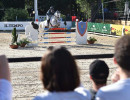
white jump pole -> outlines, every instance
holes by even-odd
[[[37,18],[38,20],[38,11],[37,7],[38,5],[37,0],[34,0],[34,5],[35,17],[35,22],[36,20]]]

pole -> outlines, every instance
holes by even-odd
[[[127,25],[127,21],[128,15],[126,15],[125,20],[125,25]]]
[[[37,18],[38,20],[38,14],[37,5],[37,3],[38,5],[37,0],[34,0],[34,5],[35,17],[35,22]]]
[[[125,25],[127,25],[128,16],[129,12],[129,2],[126,0],[125,5],[124,13],[125,17]]]
[[[104,9],[103,4],[103,0],[102,1],[102,12],[103,22],[104,24]]]

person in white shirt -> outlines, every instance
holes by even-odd
[[[7,59],[5,55],[0,55],[0,100],[12,100],[12,87],[10,81],[11,81],[10,77],[10,73]]]
[[[97,92],[99,89],[100,88],[107,85],[107,79],[109,75],[109,69],[108,65],[104,62],[106,61],[101,60],[97,60],[99,59],[95,60],[90,64],[89,69],[89,73],[90,79],[92,83],[92,88],[89,90],[91,94],[91,100],[95,100],[95,96]]]
[[[117,41],[117,42],[115,46],[114,61],[115,65],[116,64],[118,72],[118,79],[116,74],[116,80],[113,80],[116,82],[112,84],[101,88],[97,93],[96,98],[96,100],[130,100],[130,35],[126,35],[122,37]]]
[[[77,65],[73,57],[68,50],[64,47],[60,47],[55,46],[57,47],[49,47],[48,52],[43,56],[41,62],[42,60],[41,67],[41,80],[43,84],[45,90],[47,90],[47,91],[33,98],[35,99],[32,100],[91,100],[91,96],[88,90],[87,90],[83,87],[79,86],[81,85],[80,80],[78,69]]]

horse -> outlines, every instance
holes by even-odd
[[[56,11],[52,17],[51,17],[49,25],[49,28],[53,27],[56,28],[60,27],[60,17],[61,13],[58,11]],[[44,21],[39,24],[39,31],[40,33],[44,32],[44,28],[47,27],[47,20]]]

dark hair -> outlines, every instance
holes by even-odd
[[[107,78],[105,79],[98,79],[92,78],[95,84],[98,85],[106,84],[107,82]]]
[[[130,71],[130,35],[126,35],[122,37],[121,37],[117,42],[115,45],[115,52],[114,56],[118,64],[123,70]]]
[[[96,85],[106,84],[109,73],[109,68],[107,64],[106,65],[105,61],[101,60],[95,60],[90,64],[89,69],[89,73],[91,76]]]
[[[73,57],[68,50],[64,47],[51,47],[47,50],[49,50],[49,53],[45,56],[43,56],[42,61],[41,70],[42,76],[41,78],[45,89],[46,89],[50,91],[73,91],[74,89],[80,85],[80,80],[79,75],[78,68],[75,61]]]

